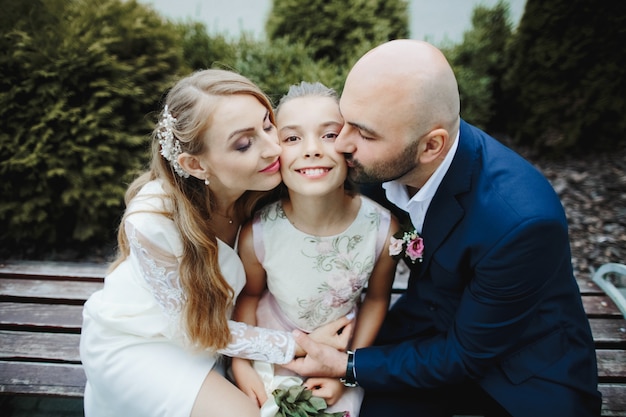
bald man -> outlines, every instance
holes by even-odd
[[[407,291],[391,308],[374,346],[346,353],[327,348],[300,334],[296,340],[309,353],[289,366],[299,374],[339,377],[348,385],[358,384],[366,390],[360,416],[449,416],[463,412],[479,412],[486,416],[542,417],[600,415],[601,396],[597,389],[597,369],[594,344],[571,264],[567,220],[558,197],[546,179],[532,165],[488,135],[462,120],[457,82],[450,66],[440,50],[423,41],[395,40],[371,50],[356,63],[347,78],[339,106],[346,123],[335,143],[336,149],[345,154],[353,181],[373,185],[371,195],[379,194],[406,215],[423,238],[424,249],[422,262],[408,263],[411,273]]]

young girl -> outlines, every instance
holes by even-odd
[[[247,282],[237,301],[235,317],[248,323],[278,329],[311,331],[342,316],[358,312],[350,349],[371,345],[387,311],[396,264],[388,252],[390,238],[398,229],[397,222],[388,211],[367,198],[346,189],[347,166],[343,155],[334,151],[334,141],[343,126],[336,93],[319,83],[303,83],[292,87],[277,108],[277,128],[282,151],[280,158],[282,178],[289,196],[267,206],[256,214],[253,222],[243,227],[239,246],[246,273]],[[233,371],[239,387],[266,409],[275,409],[271,392],[276,386],[278,375],[289,375],[289,371],[277,367],[273,373],[261,372],[260,378],[252,373],[249,361],[233,360]],[[339,380],[309,377],[303,384],[331,405],[327,411],[349,411],[351,417],[358,416],[362,394],[361,387],[345,388]],[[361,304],[362,292],[367,284],[367,292]]]
[[[133,182],[126,195],[127,207],[119,229],[119,254],[105,279],[104,289],[93,294],[84,306],[80,352],[87,378],[84,402],[85,416],[131,416],[136,417],[259,416],[259,408],[221,374],[219,363],[221,354],[280,363],[291,361],[296,347],[291,333],[256,328],[229,320],[234,299],[246,282],[244,269],[235,249],[240,224],[247,220],[264,191],[275,188],[281,181],[279,156],[280,152],[271,104],[260,89],[243,76],[223,70],[204,70],[184,78],[170,90],[153,137],[151,169]]]

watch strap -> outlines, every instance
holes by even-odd
[[[346,369],[346,373],[344,377],[339,380],[347,387],[354,387],[358,386],[355,376],[354,365],[354,351],[347,351],[348,357]]]

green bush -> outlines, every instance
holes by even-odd
[[[207,69],[217,66],[227,66],[232,65],[235,61],[237,56],[236,47],[236,42],[230,41],[224,36],[219,34],[211,36],[208,33],[206,27],[203,23],[195,22],[185,22],[176,24],[177,30],[181,34],[184,64],[188,72],[195,70]]]
[[[312,50],[312,58],[317,61],[325,59],[339,65],[350,64],[373,46],[392,39],[408,38],[408,2],[403,0],[310,0],[305,2],[297,0],[273,0],[273,6],[266,25],[266,30],[269,40],[274,41],[283,38],[301,42]]]
[[[622,64],[626,39],[626,7],[619,1],[559,0],[528,0],[510,55],[509,69],[504,77],[509,109],[512,116],[508,123],[508,130],[514,134],[518,142],[551,153],[561,153],[565,151],[585,151],[595,149],[614,149],[626,145],[626,116],[626,67]]]
[[[444,48],[444,52],[448,58],[457,77],[461,99],[461,116],[471,123],[489,131],[502,131],[504,111],[502,104],[501,81],[506,68],[505,56],[506,50],[512,38],[512,24],[510,20],[508,4],[501,1],[491,9],[481,6],[476,7],[473,12],[471,29],[464,33],[462,43],[448,48]]]
[[[3,0],[3,24],[0,35],[0,118],[4,122],[0,134],[0,172],[2,176],[0,208],[0,241],[4,248],[30,247],[32,251],[42,247],[111,242],[123,207],[123,195],[130,177],[145,164],[148,136],[153,124],[145,116],[155,110],[162,94],[181,64],[180,42],[177,32],[152,10],[133,1],[111,0],[91,1],[27,0],[14,7]]]
[[[237,44],[237,58],[233,64],[233,69],[247,77],[259,85],[262,90],[273,100],[274,104],[287,92],[290,85],[298,83],[303,80],[312,82],[319,81],[330,87],[341,91],[345,77],[345,71],[334,63],[330,63],[324,59],[316,60],[312,57],[311,50],[301,42],[291,42],[285,38],[276,39],[270,43],[263,41],[258,41],[244,35]]]

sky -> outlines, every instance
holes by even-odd
[[[264,38],[264,25],[271,8],[272,0],[138,0],[143,3],[152,5],[158,12],[170,19],[199,21],[205,24],[209,33],[219,33],[237,37],[242,31],[253,34],[257,38]],[[471,28],[471,17],[473,9],[478,5],[493,7],[499,0],[409,0],[410,24],[410,38],[424,40],[439,45],[446,40],[455,43],[461,42],[463,32]],[[504,0],[509,2],[511,19],[514,25],[518,23],[523,13],[526,0]]]

